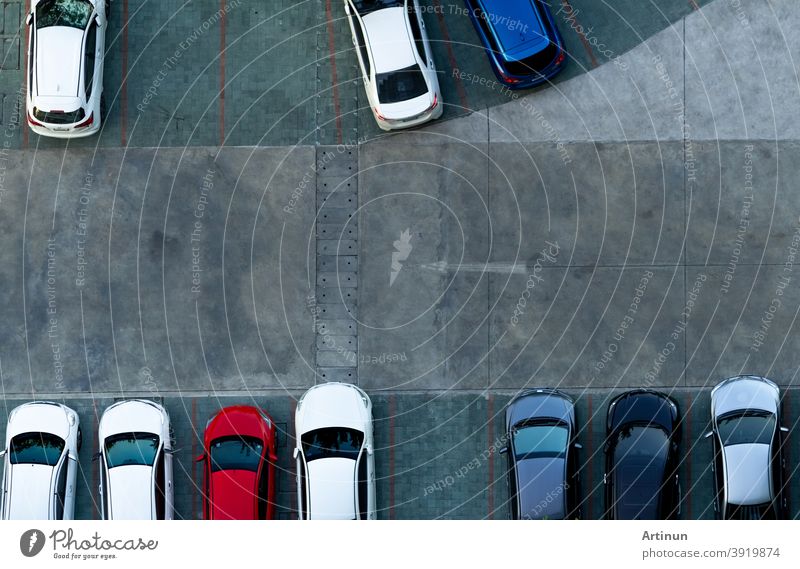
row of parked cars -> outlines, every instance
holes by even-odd
[[[295,413],[297,488],[301,519],[372,519],[376,518],[375,481],[371,400],[362,390],[352,384],[326,383],[312,388],[299,399]],[[74,519],[78,454],[83,440],[78,413],[63,404],[42,401],[24,404],[12,410],[8,417],[0,510],[3,520],[54,520]],[[118,402],[105,409],[98,426],[99,497],[102,519],[173,519],[173,437],[169,415],[162,405],[152,401],[135,399]],[[222,409],[206,423],[202,454],[195,459],[203,465],[203,511],[205,519],[274,519],[277,433],[273,420],[264,410],[251,406],[230,406]]]
[[[780,394],[778,386],[767,378],[753,376],[737,376],[721,382],[711,391],[711,428],[705,436],[713,439],[714,455],[712,466],[715,484],[715,511],[720,519],[783,519],[788,512],[783,446],[786,428],[781,425]],[[620,394],[609,403],[606,422],[605,461],[605,518],[610,519],[674,519],[679,516],[682,501],[679,468],[683,459],[680,449],[682,419],[676,402],[666,394],[647,389],[637,389]],[[506,411],[508,445],[501,450],[508,455],[508,472],[512,517],[516,519],[573,519],[581,517],[580,472],[575,412],[572,398],[556,390],[537,389],[522,394],[511,402]]]
[[[100,129],[103,111],[103,73],[109,0],[33,0],[28,16],[28,70],[27,120],[32,130],[41,135],[62,138],[91,136]],[[418,0],[343,0],[368,100],[379,127],[385,130],[408,128],[441,117],[443,102],[430,42],[425,28],[424,11]],[[549,9],[542,0],[465,0],[469,15],[487,52],[494,72],[502,84],[515,89],[531,87],[545,81],[560,70],[565,60],[562,40]]]
[[[374,519],[376,515],[375,474],[371,399],[360,388],[347,383],[326,383],[311,388],[298,401],[295,416],[296,443],[294,447],[299,519]],[[785,428],[781,426],[779,387],[765,377],[739,376],[722,381],[711,393],[711,429],[706,436],[714,439],[715,508],[722,519],[780,519],[787,515],[783,450]],[[681,488],[679,479],[681,418],[677,404],[668,395],[644,388],[621,393],[608,404],[604,478],[607,519],[672,519],[680,516]],[[555,389],[536,389],[523,392],[512,400],[505,411],[506,444],[501,450],[508,458],[509,502],[513,519],[573,519],[581,517],[579,442],[574,402],[569,396]],[[173,444],[169,416],[163,407],[152,401],[126,399],[107,408],[99,422],[99,494],[103,519],[173,519]],[[11,412],[7,427],[1,510],[3,519],[73,519],[74,511],[77,458],[82,439],[78,415],[66,406],[48,401],[23,404]],[[277,429],[269,414],[255,406],[230,406],[219,411],[206,424],[202,454],[195,459],[203,464],[203,512],[206,519],[274,519]]]

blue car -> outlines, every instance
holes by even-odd
[[[465,0],[472,21],[485,47],[492,66],[500,82],[512,89],[528,88],[540,84],[560,71],[565,61],[562,39],[548,6],[541,0]]]

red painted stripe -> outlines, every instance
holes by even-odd
[[[340,103],[338,85],[337,70],[335,56],[335,41],[333,25],[332,3],[331,0],[326,0],[326,14],[329,50],[330,55],[332,87],[335,117],[335,121],[337,132],[337,143],[342,145],[343,137]]]
[[[595,489],[592,486],[593,477],[592,474],[594,470],[592,467],[595,460],[593,446],[593,399],[591,394],[587,394],[587,475],[583,478],[587,478],[590,492],[588,496],[587,513],[587,519],[594,519],[593,512],[593,506]]]
[[[459,69],[446,23],[444,16],[444,11],[439,0],[433,0],[434,10],[436,14],[441,33],[447,49],[448,57],[450,68],[454,70]],[[465,87],[459,75],[455,75],[456,83],[456,88],[461,106],[465,109],[470,109]]]
[[[28,51],[29,47],[28,34],[28,26],[24,26],[24,52],[23,85],[25,88],[25,98],[22,102],[19,119],[19,126],[22,130],[22,143],[23,149],[27,148],[29,140],[29,128],[27,122],[27,90],[29,87],[27,83],[28,73]],[[30,12],[30,0],[25,0],[24,6],[23,23]]]
[[[580,40],[584,48],[590,59],[592,67],[595,68],[599,65],[587,38],[586,38],[585,34],[578,34]],[[574,9],[568,0],[561,0],[562,5],[567,12],[567,16],[574,22],[575,26],[583,30],[585,29],[580,23],[577,18]]]
[[[191,417],[192,425],[195,430],[193,434],[191,443],[192,477],[195,487],[200,489],[199,492],[193,492],[193,497],[191,501],[191,516],[193,520],[198,519],[197,512],[197,497],[203,498],[204,489],[201,481],[198,482],[197,473],[197,467],[198,463],[196,462],[198,437],[203,435],[197,428],[197,399],[193,397],[191,408]]]
[[[127,91],[128,67],[128,20],[129,16],[128,5],[128,0],[123,0],[122,7],[122,19],[123,23],[122,34],[122,81],[120,95],[121,129],[121,143],[123,147],[127,146],[127,112],[128,108]]]
[[[226,39],[226,0],[220,0],[220,7],[222,15],[220,21],[220,74],[219,97],[219,104],[220,112],[219,127],[220,131],[219,134],[220,146],[224,145],[225,135],[225,80],[226,76],[225,69]]]
[[[686,512],[684,519],[693,520],[692,499],[692,484],[693,480],[692,475],[691,446],[693,441],[692,422],[693,396],[690,392],[686,398],[686,408],[684,412],[685,422],[684,436],[686,446],[682,455],[687,457],[685,461],[685,472],[686,488],[681,490],[685,498]]]
[[[396,406],[395,395],[390,395],[388,403],[389,425],[389,504],[389,519],[395,520],[395,483],[394,479],[395,469],[395,418]]]
[[[495,479],[494,458],[494,450],[495,446],[494,435],[494,395],[490,393],[487,400],[487,413],[488,417],[487,426],[487,432],[489,447],[488,471],[487,498],[487,514],[489,519],[494,519],[494,485]]]
[[[99,488],[99,462],[92,465],[92,482],[93,486],[90,493],[98,492],[98,494],[96,494],[97,500],[93,500],[94,508],[94,519],[100,519],[101,517],[99,502],[102,498],[99,494],[98,490]],[[96,403],[93,399],[93,424],[91,436],[92,442],[92,452],[93,456],[99,451],[98,430],[98,416]]]

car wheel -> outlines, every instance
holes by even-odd
[[[80,428],[79,427],[77,434],[77,441],[76,445],[77,447],[77,451],[80,452],[82,445],[82,432]]]

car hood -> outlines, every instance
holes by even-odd
[[[211,474],[211,480],[213,491],[211,508],[213,519],[246,520],[256,520],[256,484],[257,472],[245,470],[222,470]]]
[[[63,26],[52,26],[37,30],[36,59],[36,75],[37,95],[48,97],[77,97],[80,85],[82,55],[82,46],[84,30]]]
[[[729,503],[744,506],[762,504],[771,500],[770,475],[770,446],[765,444],[740,444],[726,447],[724,451],[728,494],[727,499]]]
[[[715,416],[718,417],[731,411],[747,409],[758,409],[777,414],[779,393],[774,384],[764,381],[759,378],[743,377],[721,383],[712,394],[712,408]]]
[[[146,402],[133,400],[108,408],[100,420],[99,429],[101,441],[107,437],[117,434],[133,432],[146,432],[161,435],[163,428],[163,415],[159,408]]]
[[[46,465],[30,464],[17,464],[12,466],[12,476],[13,492],[7,497],[10,501],[8,509],[10,519],[21,520],[46,520],[50,518],[50,495],[51,485],[54,468]]]
[[[126,465],[108,469],[110,497],[110,513],[115,520],[148,520],[153,518],[152,503],[152,467],[141,465]]]
[[[71,411],[60,405],[48,403],[33,403],[21,406],[15,409],[9,421],[7,431],[7,441],[18,434],[30,432],[47,432],[67,440],[69,436],[71,427],[68,416]],[[75,418],[76,424],[78,420],[76,414]]]
[[[296,416],[297,435],[301,435],[320,428],[337,427],[350,428],[364,432],[366,428],[366,421],[370,420],[361,392],[354,387],[346,384],[328,383],[311,389],[304,395],[298,405]]]
[[[558,394],[546,392],[533,392],[519,396],[509,404],[506,416],[508,429],[520,421],[539,418],[552,418],[562,420],[571,425],[574,425],[574,407],[569,400]]]
[[[408,67],[416,62],[411,41],[407,29],[405,17],[405,9],[401,6],[373,11],[362,18],[372,50],[373,61],[376,73],[390,72]]]
[[[356,519],[355,504],[355,460],[337,457],[314,460],[308,463],[310,490],[310,504],[309,519]]]
[[[521,460],[517,463],[520,503],[520,512],[523,517],[534,519],[563,519],[566,515],[566,489],[565,485],[566,467],[566,461],[562,458],[534,458]]]

